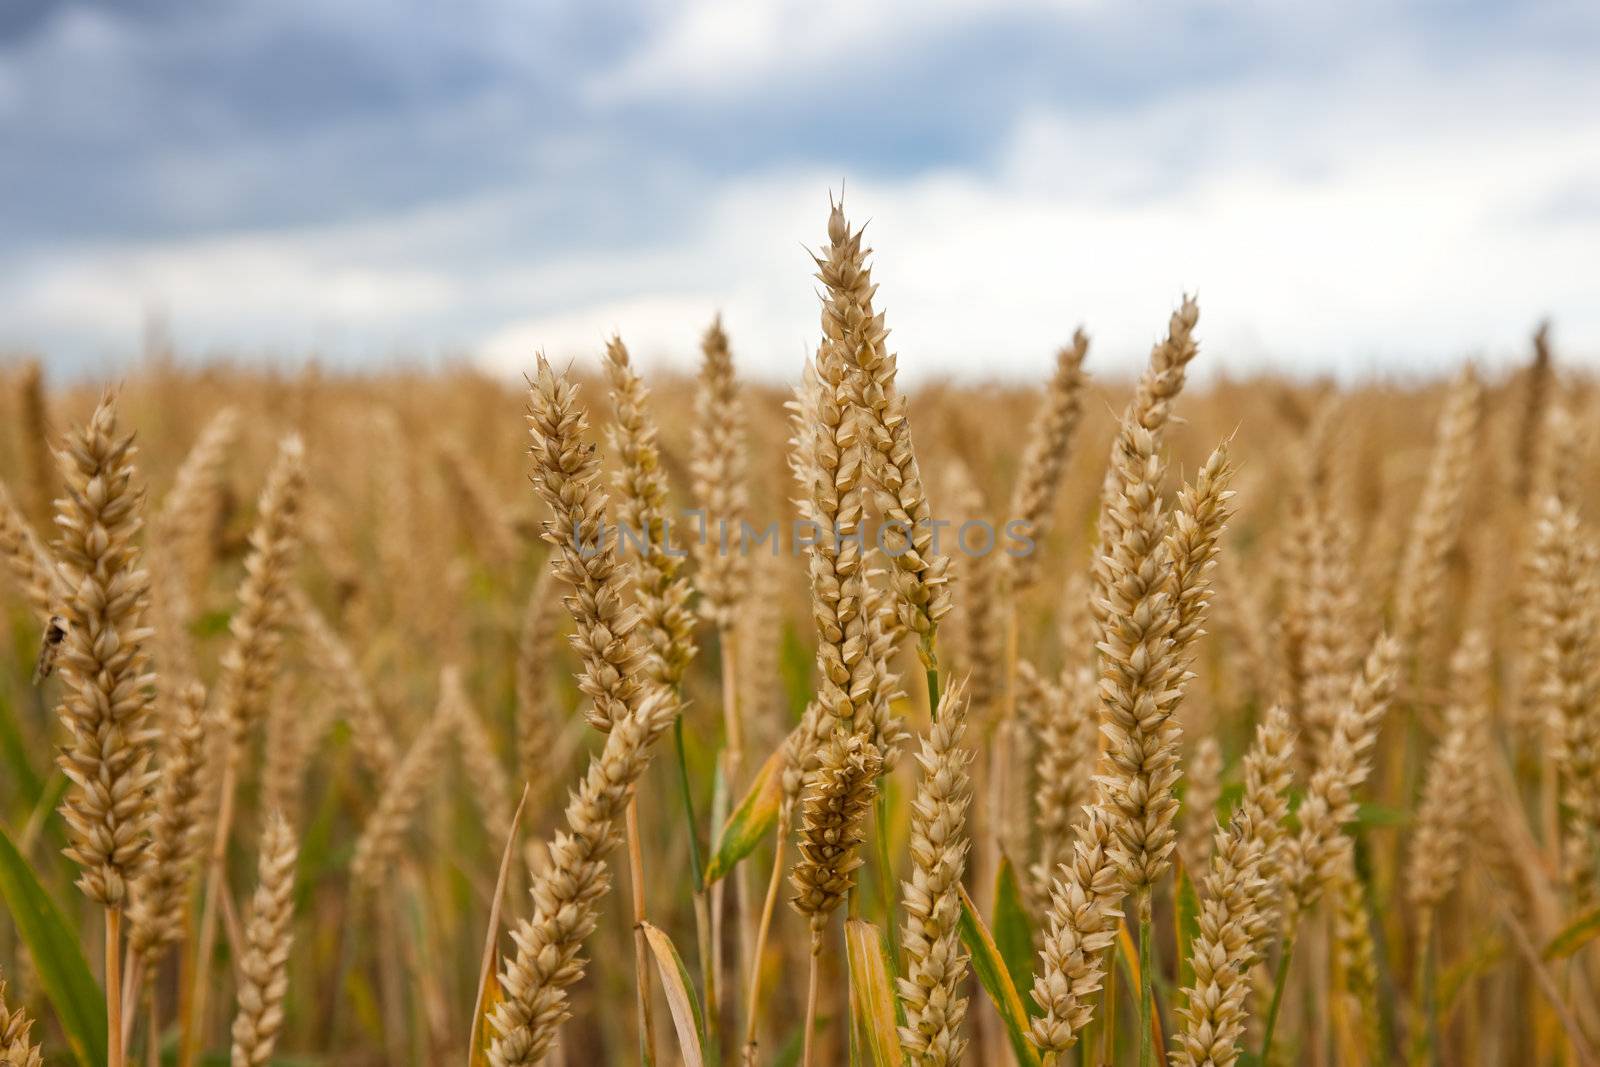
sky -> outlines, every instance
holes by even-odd
[[[6,0],[0,25],[0,351],[37,351],[53,375],[113,374],[137,360],[148,323],[158,320],[185,358],[319,359],[339,367],[464,358],[507,376],[528,369],[536,353],[591,359],[617,330],[645,365],[692,367],[701,330],[720,311],[746,374],[790,377],[817,338],[818,305],[808,252],[823,243],[830,191],[866,229],[904,377],[1037,378],[1080,322],[1092,334],[1091,363],[1113,375],[1137,368],[1184,292],[1200,295],[1203,371],[1360,375],[1438,373],[1468,357],[1495,364],[1524,358],[1532,326],[1550,316],[1560,357],[1600,363],[1600,5],[1591,0],[1260,2],[961,0],[589,0],[579,5],[540,0]]]

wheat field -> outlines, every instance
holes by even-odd
[[[814,354],[783,389],[738,378],[740,339],[708,310],[699,375],[641,377],[621,336],[570,366],[530,351],[520,386],[460,366],[429,373],[279,372],[151,354],[119,382],[61,384],[27,358],[6,363],[0,402],[0,830],[0,1064],[62,1064],[869,1065],[1592,1064],[1600,1030],[1600,561],[1597,396],[1539,330],[1520,369],[1400,384],[1187,377],[1207,359],[1201,304],[1178,298],[1136,382],[1097,375],[1092,323],[1070,335],[1037,388],[942,384],[904,393],[865,234],[837,206],[818,218],[814,279],[821,304]]]

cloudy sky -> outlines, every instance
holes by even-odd
[[[815,335],[817,310],[805,248],[821,242],[830,187],[868,228],[895,343],[907,375],[1035,375],[1079,321],[1089,326],[1101,369],[1134,367],[1183,291],[1200,292],[1206,360],[1240,373],[1267,366],[1353,374],[1428,371],[1467,357],[1518,359],[1532,324],[1549,314],[1564,355],[1600,360],[1600,7],[1591,0],[1136,3],[1011,0],[590,0],[580,5],[541,0],[6,0],[0,13],[0,349],[36,348],[59,374],[111,372],[136,356],[147,317],[159,314],[185,353],[296,359],[313,350],[341,365],[461,353],[508,372],[525,368],[538,347],[560,356],[590,353],[616,328],[647,361],[692,361],[698,330],[720,308],[748,373],[789,373]]]

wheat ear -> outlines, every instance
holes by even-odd
[[[4,979],[0,977],[0,1062],[12,1067],[42,1067],[43,1062],[40,1048],[30,1040],[30,1033],[33,1022],[24,1010],[11,1011],[6,1001],[7,987]]]
[[[728,340],[719,315],[705,333],[701,344],[703,356],[695,401],[691,464],[693,496],[703,514],[704,536],[696,540],[695,551],[701,614],[723,632],[733,626],[739,603],[748,592],[748,559],[740,547],[740,524],[745,518],[747,499],[744,465],[747,450],[740,394]]]
[[[129,883],[145,849],[154,776],[148,771],[154,740],[147,723],[154,677],[149,673],[145,646],[151,635],[144,622],[150,587],[135,540],[142,526],[143,489],[135,484],[133,435],[118,431],[114,399],[105,397],[86,426],[72,431],[59,454],[65,495],[58,503],[58,558],[69,593],[60,610],[67,626],[58,660],[66,690],[58,713],[69,735],[58,759],[72,786],[60,810],[68,826],[68,855],[80,868],[79,888],[113,912],[125,906]]]
[[[1071,853],[1074,827],[1080,820],[1083,808],[1092,799],[1093,771],[1098,749],[1098,704],[1093,673],[1087,666],[1066,673],[1052,689],[1054,698],[1039,726],[1034,800],[1038,854],[1031,876],[1037,891],[1047,889],[1063,856]]]
[[[970,846],[965,817],[973,793],[968,769],[973,755],[963,744],[966,727],[966,697],[959,682],[946,690],[918,757],[922,773],[913,803],[910,848],[913,877],[903,884],[904,929],[902,939],[907,959],[907,976],[898,981],[906,1019],[900,1038],[917,1067],[948,1067],[961,1063],[966,1045],[961,1029],[968,1003],[960,991],[969,961],[962,947],[958,925],[962,906],[959,890]]]
[[[423,727],[389,777],[355,844],[350,867],[352,882],[362,892],[377,891],[400,856],[405,835],[430,783],[436,778],[444,746],[457,723],[464,697],[457,667],[447,667],[441,670],[438,703],[431,719]]]
[[[609,499],[599,480],[599,461],[592,446],[582,441],[587,419],[578,403],[576,387],[563,376],[556,375],[542,354],[531,386],[528,419],[536,490],[552,513],[542,536],[552,547],[551,570],[574,589],[566,602],[577,628],[572,641],[582,663],[579,687],[590,700],[589,722],[603,733],[638,703],[642,687],[636,672],[639,656],[633,633],[638,614],[626,604],[626,571],[617,552],[603,543]]]
[[[25,452],[25,505],[33,522],[45,523],[52,513],[52,499],[55,489],[56,469],[48,446],[52,436],[50,431],[48,405],[42,370],[38,361],[30,359],[21,366],[19,376],[19,410],[20,434]]]
[[[39,622],[46,624],[68,592],[65,581],[57,567],[54,555],[36,534],[26,518],[18,510],[5,486],[0,483],[0,548],[13,577]]]
[[[1285,877],[1294,919],[1316,902],[1338,873],[1343,855],[1352,845],[1342,828],[1356,816],[1355,792],[1370,773],[1373,745],[1397,683],[1400,646],[1395,639],[1382,635],[1375,644],[1359,674],[1355,678],[1297,812],[1300,831],[1286,842]]]
[[[243,929],[244,941],[238,971],[237,1009],[232,1027],[231,1067],[261,1067],[269,1061],[283,1023],[283,1005],[288,983],[287,963],[292,945],[293,893],[297,846],[290,824],[279,812],[270,813],[262,831],[257,888]]]
[[[1107,949],[1115,943],[1121,902],[1126,892],[1122,871],[1111,852],[1115,845],[1111,823],[1117,816],[1098,806],[1088,807],[1070,859],[1058,868],[1051,887],[1051,902],[1031,995],[1043,1013],[1030,1022],[1030,1038],[1046,1058],[1047,1067],[1073,1046],[1093,1015],[1093,998],[1103,983]]]
[[[1187,772],[1187,790],[1183,800],[1183,819],[1178,849],[1187,869],[1197,874],[1209,868],[1216,821],[1216,806],[1221,796],[1223,763],[1221,749],[1215,737],[1205,737],[1199,741]]]
[[[1081,328],[1075,332],[1071,344],[1059,350],[1054,371],[1039,412],[1035,415],[1023,456],[1020,473],[1011,498],[1008,526],[1033,544],[1030,552],[1006,555],[1010,588],[1015,594],[1032,586],[1038,578],[1039,543],[1046,535],[1069,454],[1072,438],[1081,417],[1086,378],[1082,366],[1090,344],[1087,335]]]
[[[560,626],[561,604],[554,587],[555,577],[547,570],[541,569],[526,602],[518,638],[515,679],[517,748],[519,773],[525,782],[538,783],[550,768],[550,756],[560,725],[554,693],[555,680],[551,667]]]
[[[1482,388],[1470,364],[1451,387],[1439,418],[1434,449],[1401,564],[1396,592],[1395,634],[1415,652],[1438,615],[1444,591],[1447,557],[1457,540],[1471,471],[1482,405]]]
[[[385,782],[399,759],[396,742],[384,714],[380,710],[353,651],[301,589],[291,591],[291,603],[307,656],[316,669],[319,680],[327,687],[350,728],[352,743],[357,755],[374,781]]]
[[[863,864],[858,852],[865,837],[865,817],[873,799],[882,764],[875,747],[860,735],[836,731],[820,751],[803,807],[803,818],[798,847],[801,856],[790,873],[795,893],[791,904],[809,920],[811,952],[802,1065],[811,1064],[819,969],[828,919],[855,887],[858,868]]]
[[[224,864],[234,810],[236,785],[250,733],[264,715],[281,656],[281,647],[290,609],[289,592],[301,542],[301,510],[305,484],[304,444],[296,434],[283,439],[259,499],[257,520],[250,537],[238,607],[230,620],[231,644],[221,659],[221,673],[217,686],[217,719],[225,732],[215,809],[204,812],[209,843],[206,886],[197,936],[197,964],[184,1047],[180,1051],[181,1067],[190,1067],[197,1056],[209,989],[209,974],[221,893],[226,892]]]
[[[1177,1011],[1183,1023],[1181,1039],[1170,1055],[1175,1067],[1231,1067],[1240,1054],[1237,1046],[1244,1029],[1249,970],[1259,960],[1259,933],[1270,927],[1269,900],[1287,801],[1293,745],[1287,712],[1276,707],[1257,728],[1255,741],[1245,760],[1245,794],[1226,826],[1216,829],[1208,870],[1203,880],[1204,898],[1190,952],[1195,981],[1183,990],[1184,1004]]]
[[[860,229],[852,231],[840,204],[830,205],[827,248],[815,260],[824,287],[822,321],[824,358],[823,377],[831,388],[833,403],[845,402],[856,411],[863,464],[885,527],[879,534],[894,562],[893,575],[899,598],[897,614],[903,627],[917,636],[924,659],[931,663],[935,629],[951,608],[947,556],[935,550],[931,511],[912,442],[907,400],[896,388],[896,357],[888,352],[883,314],[873,310],[875,290]]]
[[[206,752],[204,723],[205,691],[199,682],[185,685],[171,721],[172,734],[166,744],[154,808],[151,844],[136,881],[131,911],[130,950],[141,955],[147,972],[153,972],[166,948],[181,939],[195,867],[202,845],[199,835],[202,775]]]
[[[493,849],[499,851],[510,838],[515,801],[509,777],[497,751],[492,734],[460,684],[450,705],[456,721],[454,732],[471,793],[480,813],[485,831]]]
[[[876,779],[881,770],[881,760],[874,746],[858,735],[835,734],[821,748],[804,803],[799,848],[801,856],[790,876],[796,892],[792,901],[797,911],[808,917],[814,936],[824,929],[829,918],[855,884],[856,872],[863,863],[858,854],[864,835],[864,818],[874,796]]]
[[[1600,712],[1600,677],[1595,670],[1599,602],[1596,595],[1597,550],[1574,510],[1552,494],[1543,499],[1535,528],[1529,606],[1531,617],[1530,635],[1538,635],[1530,689],[1539,720],[1551,739],[1551,755],[1566,810],[1565,860],[1569,882],[1582,903],[1593,894],[1595,859],[1592,839],[1600,820]]]
[[[1449,697],[1444,716],[1445,731],[1429,762],[1415,817],[1415,834],[1408,863],[1407,896],[1426,926],[1457,880],[1468,835],[1478,814],[1472,802],[1462,803],[1462,783],[1470,783],[1482,770],[1474,764],[1486,755],[1478,735],[1487,725],[1490,673],[1489,650],[1481,631],[1468,631],[1451,659]]]
[[[694,619],[687,606],[691,585],[680,573],[681,553],[674,550],[667,518],[668,486],[661,459],[657,428],[649,412],[649,392],[630,363],[628,352],[619,337],[608,342],[606,367],[615,419],[611,441],[621,463],[615,477],[619,520],[630,530],[646,536],[646,546],[640,555],[637,579],[641,634],[648,649],[647,669],[656,685],[676,690],[696,652],[693,636]],[[714,500],[720,508],[742,512],[743,482],[738,469],[719,470],[716,479],[708,468],[697,475],[705,480],[696,491],[709,514]],[[732,413],[731,372],[711,374],[709,366],[702,379],[702,388],[719,399],[711,406],[723,409],[719,428],[712,435],[719,441],[735,443],[743,439],[736,415]],[[722,606],[713,609],[721,619]],[[716,379],[715,388],[706,379]]]
[[[224,468],[228,453],[237,438],[239,422],[237,408],[226,407],[216,413],[204,426],[182,462],[157,514],[155,528],[178,563],[187,600],[193,600],[205,586],[213,560],[213,536],[223,504]]]
[[[531,893],[534,904],[533,916],[517,924],[512,935],[517,951],[499,976],[504,998],[489,1019],[496,1035],[489,1051],[494,1067],[532,1067],[542,1061],[562,1022],[568,1017],[566,988],[583,977],[582,943],[595,926],[598,904],[610,885],[604,858],[618,841],[618,825],[637,781],[649,763],[652,747],[676,716],[676,703],[658,690],[613,725],[602,751],[594,757],[566,809],[567,830],[558,832],[549,844],[547,864],[535,874]]]

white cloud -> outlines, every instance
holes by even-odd
[[[826,67],[876,63],[875,58],[915,47],[919,40],[975,18],[993,18],[1011,10],[1036,9],[1047,12],[1098,5],[1099,0],[1081,0],[1064,6],[1047,0],[887,0],[865,4],[848,0],[773,0],[754,4],[745,0],[690,0],[668,6],[663,27],[617,65],[594,76],[586,87],[592,99],[608,102],[670,94],[727,92],[777,79],[798,79],[821,76]]]

